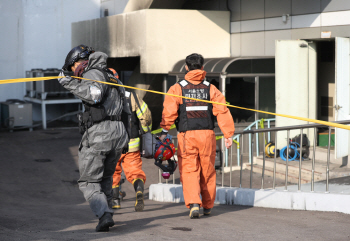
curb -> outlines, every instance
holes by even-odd
[[[325,193],[307,192],[282,191],[276,190],[253,189],[217,187],[215,204],[240,205],[259,207],[284,209],[293,210],[321,211],[338,212],[350,214],[350,195],[344,194]],[[182,185],[176,184],[163,184],[151,184],[149,190],[149,199],[154,201],[180,203],[184,202],[182,189]]]

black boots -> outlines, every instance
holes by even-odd
[[[112,213],[110,213],[106,212],[99,220],[99,222],[97,226],[96,227],[96,232],[108,232],[110,227],[114,226],[114,222],[112,218]]]
[[[135,212],[136,210],[138,212],[143,211],[144,207],[144,198],[143,194],[144,190],[144,183],[142,179],[136,179],[133,181],[133,185],[136,193]]]
[[[112,208],[115,209],[119,209],[121,208],[119,194],[119,186],[118,186],[112,189],[113,200],[112,201]]]
[[[210,209],[207,209],[203,208],[203,214],[206,215],[210,215],[211,211],[211,207]]]
[[[191,219],[199,218],[199,206],[200,208],[199,204],[190,204],[190,213],[189,215]]]

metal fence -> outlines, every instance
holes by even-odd
[[[311,158],[312,163],[312,167],[310,179],[311,183],[311,191],[314,191],[314,186],[315,180],[314,176],[316,163],[315,162],[315,157],[317,142],[317,128],[328,128],[328,143],[326,169],[326,184],[325,191],[329,193],[329,172],[330,158],[331,136],[331,132],[332,128],[328,126],[317,124],[312,124],[270,128],[270,121],[274,121],[274,119],[264,120],[264,121],[268,121],[268,128],[258,129],[251,129],[252,126],[258,127],[259,121],[252,124],[246,128],[248,130],[239,131],[235,132],[235,136],[233,138],[234,143],[230,149],[226,149],[224,146],[224,140],[222,140],[222,148],[223,158],[221,170],[222,176],[222,186],[224,186],[224,177],[225,173],[224,170],[225,166],[230,168],[230,182],[229,186],[232,187],[233,152],[236,144],[237,150],[237,164],[239,167],[240,178],[239,176],[239,188],[242,188],[243,166],[243,150],[245,138],[248,138],[249,152],[249,163],[251,164],[250,173],[250,180],[249,187],[252,188],[254,174],[253,155],[253,151],[256,147],[256,156],[259,156],[259,133],[263,135],[263,139],[264,141],[267,134],[268,140],[271,140],[271,135],[274,134],[274,139],[275,147],[277,147],[277,132],[286,131],[287,142],[286,144],[287,148],[286,153],[285,182],[284,189],[288,191],[288,168],[290,141],[290,130],[300,130],[300,135],[302,137],[305,129],[313,129],[314,137],[312,148],[313,148],[313,154]],[[301,175],[302,169],[303,147],[303,137],[301,140],[300,147],[299,164],[298,187],[299,192],[301,189]],[[276,189],[276,167],[277,153],[275,150],[274,160],[272,188]],[[265,153],[263,153],[263,161],[261,177],[261,189],[265,188],[264,184],[265,172]],[[172,136],[174,144],[177,148],[178,141],[176,136]],[[346,124],[350,124],[350,121],[338,121],[333,123]],[[159,169],[159,183],[162,182],[161,172]],[[175,175],[172,175],[172,183],[175,184]],[[217,137],[223,134],[216,134]],[[164,181],[168,184],[169,180]],[[228,155],[229,151],[231,155]],[[231,164],[228,164],[229,160]]]
[[[309,124],[305,125],[301,125],[282,127],[277,127],[265,129],[247,130],[240,132],[234,133],[240,135],[238,145],[243,149],[244,138],[247,138],[247,135],[251,137],[249,144],[252,148],[249,148],[250,156],[253,156],[253,151],[254,145],[253,134],[263,133],[263,140],[267,132],[274,132],[275,136],[274,141],[277,147],[277,132],[282,131],[287,131],[287,144],[286,142],[287,149],[285,175],[285,190],[288,190],[288,168],[290,141],[290,130],[300,130],[301,137],[303,136],[303,130],[306,129],[313,128],[314,132],[313,151],[312,161],[311,180],[311,191],[314,191],[314,184],[315,180],[314,176],[315,170],[315,160],[317,128],[328,128],[328,143],[327,156],[326,179],[326,192],[329,192],[329,173],[330,157],[331,135],[331,127],[323,125],[317,124]],[[300,148],[299,172],[298,179],[298,190],[301,191],[301,177],[303,149],[302,137],[301,139]],[[275,189],[276,187],[276,165],[277,153],[275,150],[274,158],[273,179],[273,183],[272,188]],[[263,164],[261,176],[261,189],[264,189],[265,163],[265,152],[263,155]],[[239,187],[242,188],[243,154],[241,151],[240,156],[240,180]],[[251,162],[250,177],[250,188],[252,188],[253,178],[253,170],[254,166]],[[231,157],[230,168],[231,168],[230,175],[230,188],[232,185],[232,154]],[[222,166],[222,186],[224,186],[224,163]],[[346,124],[350,124],[350,121],[338,121],[333,123]],[[256,141],[257,143],[258,137],[256,134]],[[259,155],[259,151],[257,148],[257,155]]]

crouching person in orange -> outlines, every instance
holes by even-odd
[[[215,164],[216,140],[214,131],[214,116],[216,116],[218,124],[224,135],[226,148],[229,148],[232,144],[232,137],[235,129],[233,119],[230,112],[226,106],[185,99],[179,97],[169,96],[165,96],[162,120],[160,125],[163,129],[161,139],[165,138],[166,134],[175,121],[179,132],[178,137],[178,156],[180,177],[183,187],[183,193],[186,206],[190,209],[190,218],[199,218],[199,209],[203,206],[203,215],[209,215],[213,207],[216,194],[216,177]],[[216,87],[208,82],[205,78],[206,73],[203,69],[204,58],[199,54],[192,54],[186,57],[186,67],[187,73],[184,80],[180,81],[171,87],[168,92],[170,94],[188,97],[222,103],[226,103],[223,95]]]
[[[144,184],[146,180],[146,176],[142,169],[142,163],[140,151],[140,128],[144,133],[152,130],[152,120],[151,113],[146,103],[137,96],[134,92],[130,92],[126,91],[126,98],[132,110],[131,127],[131,134],[129,144],[129,149],[126,154],[122,154],[116,166],[115,172],[113,176],[113,203],[112,208],[116,209],[121,208],[119,194],[122,169],[123,168],[126,178],[129,182],[133,184],[136,194],[135,211],[143,211],[144,207],[143,193],[144,191]]]

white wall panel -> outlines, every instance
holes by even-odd
[[[0,80],[24,77],[23,64],[23,13],[21,5],[22,0],[14,0],[10,1],[2,1],[0,4],[0,23],[1,21],[0,30]],[[8,99],[22,99],[25,92],[25,87],[24,83],[12,84],[0,85],[0,101],[4,101]]]
[[[242,33],[241,36],[241,55],[244,56],[264,56],[264,45],[265,47],[264,38],[264,32],[256,32],[252,33]]]
[[[269,18],[265,19],[265,30],[271,30],[286,29],[290,29],[291,27],[291,17],[288,17],[286,22],[284,22],[282,21],[282,17],[279,17],[275,18]]]
[[[321,13],[321,26],[331,26],[342,25],[346,25],[350,24],[350,11],[338,11],[340,12],[335,12]]]
[[[264,29],[264,19],[257,19],[259,20],[255,20],[241,21],[241,32],[248,32],[259,31],[263,31]]]
[[[320,27],[321,25],[321,15],[319,14],[307,14],[309,15],[304,15],[292,16],[292,28],[299,28],[316,27]]]
[[[47,1],[29,0],[13,0],[9,1],[1,1],[0,6],[0,24],[0,50],[1,54],[0,59],[0,79],[20,78],[25,77],[25,71],[34,68],[61,68],[67,54],[71,48],[71,23],[73,22],[100,17],[100,0],[72,0],[68,1],[64,0]],[[22,82],[17,84],[0,85],[0,101],[12,98],[23,99],[25,92],[25,86]]]
[[[24,18],[24,53],[23,57],[25,61],[24,64],[24,70],[29,70],[33,68],[61,68],[64,62],[65,57],[72,47],[71,44],[71,23],[84,20],[98,18],[100,17],[100,0],[79,0],[67,1],[63,0],[57,1],[47,1],[23,0]]]
[[[238,22],[231,22],[231,33],[237,33],[241,32],[241,23],[240,21]]]
[[[231,57],[240,56],[241,56],[241,34],[231,34]]]

